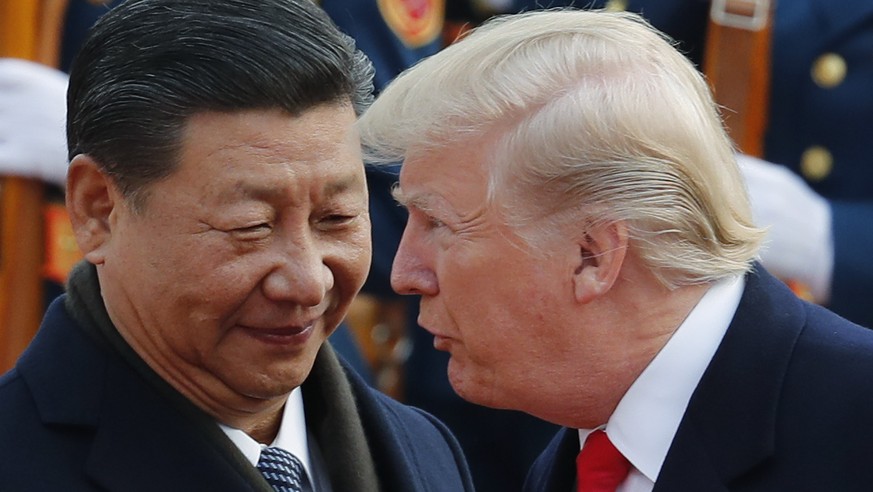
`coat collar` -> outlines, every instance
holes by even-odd
[[[81,433],[82,439],[92,440],[85,473],[104,488],[113,491],[162,490],[270,490],[257,471],[234,449],[215,445],[214,438],[221,437],[208,430],[221,431],[207,419],[190,412],[182,412],[154,390],[121,358],[99,346],[84,333],[64,308],[62,298],[52,304],[36,337],[17,365],[18,370],[30,388],[40,417],[45,423]]]
[[[747,284],[738,309],[724,338],[692,397],[656,483],[655,490],[674,490],[678,487],[691,490],[721,490],[770,456],[774,450],[775,429],[779,405],[779,397],[796,343],[805,322],[805,315],[799,300],[780,282],[757,265],[747,277]]]
[[[77,329],[63,307],[63,295],[49,306],[41,326],[36,335],[17,363],[16,368],[27,383],[32,394],[40,417],[45,423],[89,427],[97,427],[104,390],[103,379],[106,369],[105,353],[100,350]]]
[[[136,374],[124,369],[107,371],[104,382],[107,388],[113,388],[112,392],[107,392],[102,402],[101,413],[105,415],[97,429],[86,467],[87,473],[109,490],[214,490],[269,491],[261,476],[223,436],[214,432],[219,429],[211,419],[191,418],[167,403],[163,396],[153,391],[143,391],[141,378]]]

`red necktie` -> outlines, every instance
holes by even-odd
[[[578,492],[615,492],[616,488],[624,481],[630,470],[630,462],[616,449],[603,430],[596,430],[590,434],[577,458],[577,474]]]

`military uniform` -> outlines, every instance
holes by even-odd
[[[442,44],[441,34],[445,12],[445,0],[320,0],[320,4],[341,30],[355,39],[359,49],[369,56],[375,67],[375,84],[377,93],[404,69],[426,56],[433,54],[441,48]]]

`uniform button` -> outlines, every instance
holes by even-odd
[[[801,158],[801,171],[803,175],[808,181],[815,182],[823,180],[831,173],[833,166],[833,158],[830,152],[826,148],[819,146],[813,146],[804,151]]]
[[[813,79],[816,84],[823,88],[832,88],[837,86],[842,83],[846,76],[847,72],[847,64],[843,57],[834,53],[826,53],[817,58],[812,67],[811,73]]]
[[[605,10],[610,11],[625,11],[627,8],[628,0],[609,0],[605,6]]]

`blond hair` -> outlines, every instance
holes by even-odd
[[[489,203],[500,208],[511,225],[521,227],[539,223],[538,230],[569,221],[585,228],[597,222],[626,221],[630,231],[630,242],[650,268],[668,287],[705,282],[748,271],[764,233],[753,225],[746,192],[716,106],[702,76],[669,40],[634,13],[562,9],[531,12],[492,19],[453,45],[403,73],[382,94],[358,122],[368,161],[388,162],[489,136]]]

